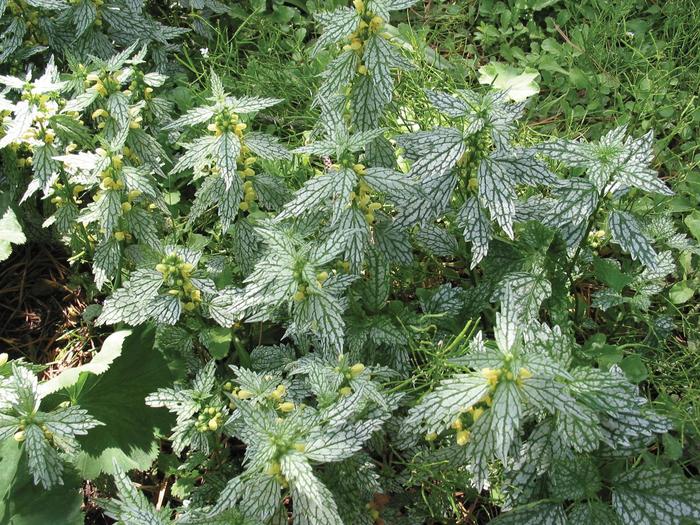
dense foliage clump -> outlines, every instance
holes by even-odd
[[[666,208],[675,191],[656,169],[654,133],[612,123],[597,139],[541,137],[527,125],[528,104],[537,88],[498,64],[483,72],[483,86],[430,81],[428,72],[443,59],[412,44],[390,23],[416,0],[364,0],[314,10],[317,32],[300,38],[307,63],[318,65],[314,95],[292,110],[315,118],[291,123],[285,93],[249,88],[205,56],[194,63],[186,40],[212,42],[240,12],[216,1],[174,2],[164,12],[158,2],[2,0],[2,87],[0,256],[27,240],[22,225],[46,229],[65,246],[94,303],[84,312],[85,323],[106,336],[101,349],[80,365],[45,378],[42,367],[16,355],[0,354],[0,514],[2,523],[83,523],[79,487],[87,481],[99,491],[88,505],[121,524],[284,524],[351,525],[442,522],[679,524],[700,521],[700,487],[681,458],[672,417],[645,382],[649,373],[640,359],[605,341],[609,327],[634,323],[637,343],[653,347],[674,335],[674,318],[658,306],[670,286],[700,253],[697,243]],[[131,482],[131,476],[157,487],[158,498],[148,498]],[[274,24],[286,13],[276,2]]]

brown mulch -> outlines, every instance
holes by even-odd
[[[43,243],[32,243],[14,247],[11,257],[0,265],[0,350],[9,353],[11,358],[24,357],[27,361],[48,366],[46,375],[51,376],[61,369],[79,364],[88,359],[90,352],[95,346],[90,329],[81,321],[81,314],[87,304],[84,292],[80,286],[71,284],[71,276],[76,274],[69,266],[66,255],[59,246]]]

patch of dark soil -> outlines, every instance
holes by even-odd
[[[70,278],[73,272],[69,267],[66,255],[60,246],[42,243],[32,243],[14,247],[12,256],[0,265],[0,348],[14,358],[23,357],[30,362],[47,366],[46,375],[51,376],[61,369],[79,364],[85,360],[96,346],[89,328],[81,321],[81,314],[86,305],[85,294],[79,286],[70,285]]]

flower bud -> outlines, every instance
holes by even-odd
[[[238,391],[237,396],[238,398],[242,400],[249,399],[253,397],[253,393],[249,391],[242,389]]]
[[[457,445],[461,446],[465,446],[469,440],[470,436],[470,432],[466,430],[461,430],[456,433],[456,441]]]
[[[360,375],[365,369],[365,368],[364,364],[360,363],[355,363],[350,369],[351,376],[354,378]]]
[[[289,413],[295,409],[295,407],[294,403],[290,402],[284,402],[279,405],[279,410],[285,413]]]

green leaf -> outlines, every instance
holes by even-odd
[[[22,453],[22,445],[9,438],[0,444],[0,522],[15,525],[37,525],[41,524],[62,525],[83,525],[84,517],[81,511],[82,497],[80,490],[82,482],[73,469],[68,468],[63,474],[63,485],[57,485],[49,490],[38,490],[30,478],[26,455]]]
[[[171,386],[172,382],[167,363],[159,351],[153,347],[155,327],[145,325],[135,329],[123,342],[121,355],[117,357],[106,372],[98,376],[89,375],[76,394],[76,402],[104,425],[91,430],[88,435],[77,438],[82,448],[76,459],[75,464],[84,478],[93,479],[102,472],[114,473],[114,460],[121,469],[147,469],[158,453],[157,433],[168,434],[173,419],[165,410],[149,408],[145,403],[146,396],[160,388]]]
[[[596,257],[593,262],[595,274],[596,278],[600,280],[618,292],[620,292],[629,284],[634,280],[634,276],[628,274],[621,271],[619,263],[612,259],[604,259]]]
[[[619,365],[625,373],[629,380],[634,383],[640,383],[648,378],[648,370],[642,359],[637,355],[631,355],[624,358]]]
[[[507,91],[508,98],[516,102],[522,101],[539,92],[539,86],[536,80],[540,75],[537,71],[528,67],[521,71],[507,64],[496,62],[492,62],[479,68],[479,76],[478,80],[480,84],[492,85],[495,89]]]
[[[214,359],[223,359],[228,355],[233,337],[231,329],[224,327],[211,327],[202,331],[199,336],[201,341]]]
[[[11,255],[11,243],[16,244],[22,244],[27,241],[25,236],[14,212],[9,206],[0,220],[0,262],[5,260]]]
[[[48,395],[62,389],[71,387],[77,383],[82,373],[88,373],[98,375],[102,374],[108,370],[113,361],[121,355],[123,345],[125,340],[132,332],[131,330],[122,330],[111,334],[106,338],[99,352],[94,356],[90,362],[79,366],[65,369],[58,375],[39,385],[39,390],[41,397]]]
[[[695,293],[695,289],[688,284],[688,281],[684,280],[676,283],[670,288],[669,293],[669,297],[673,304],[682,304],[687,302],[693,297]]]
[[[694,210],[684,218],[684,222],[688,228],[692,236],[698,241],[700,241],[700,211]]]

